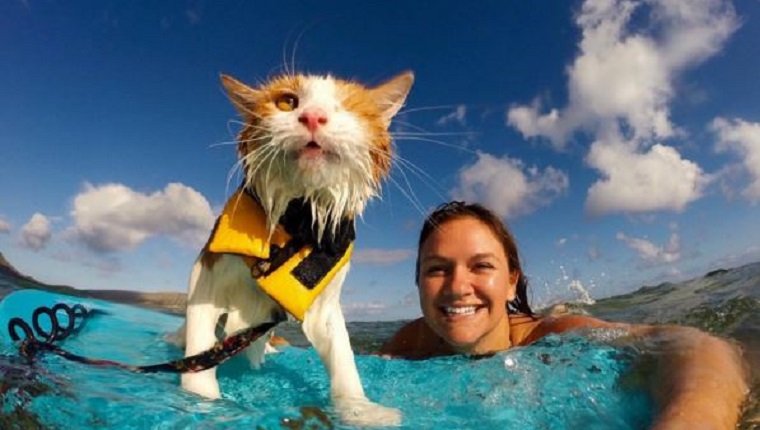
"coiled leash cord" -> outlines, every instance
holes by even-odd
[[[32,318],[32,327],[20,317],[13,317],[8,324],[8,332],[13,341],[22,340],[16,330],[20,328],[25,336],[19,347],[19,353],[31,362],[39,352],[49,352],[75,362],[104,367],[114,367],[138,373],[170,372],[175,373],[198,372],[217,366],[241,351],[278,324],[279,321],[265,323],[239,331],[233,335],[217,342],[208,350],[192,356],[159,364],[136,366],[109,360],[89,358],[74,354],[56,346],[53,342],[64,339],[82,328],[87,317],[99,311],[95,310],[88,310],[80,304],[69,306],[63,303],[59,303],[50,308],[42,306],[35,309]],[[40,318],[44,314],[50,319],[51,331],[45,331],[40,324]],[[62,311],[67,314],[68,322],[65,327],[61,325],[57,315]]]

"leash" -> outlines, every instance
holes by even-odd
[[[32,326],[19,317],[12,318],[8,324],[8,332],[13,341],[23,340],[19,346],[19,354],[31,362],[39,352],[50,352],[71,361],[96,366],[117,368],[138,373],[147,373],[166,372],[175,373],[198,372],[217,366],[237,354],[278,324],[279,321],[265,323],[239,331],[231,336],[217,342],[208,350],[192,356],[157,364],[137,366],[109,360],[90,358],[71,353],[55,345],[55,341],[62,340],[81,330],[88,316],[106,313],[98,310],[88,310],[80,304],[69,306],[63,303],[59,303],[50,308],[42,306],[35,309],[32,318]],[[51,328],[49,332],[42,328],[40,321],[41,315],[46,315],[50,321]],[[57,317],[60,312],[66,312],[67,323],[64,327]],[[17,332],[20,328],[26,338],[22,339]]]

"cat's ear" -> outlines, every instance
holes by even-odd
[[[222,74],[220,78],[230,100],[241,115],[247,116],[253,115],[257,101],[259,98],[259,92],[234,78],[228,75]]]
[[[414,74],[410,71],[406,71],[379,85],[371,90],[375,99],[382,110],[382,114],[385,120],[389,122],[396,115],[403,105],[414,81]]]

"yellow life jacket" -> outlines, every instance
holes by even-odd
[[[222,213],[219,218],[208,247],[209,251],[216,253],[229,253],[252,257],[265,264],[263,273],[252,270],[259,286],[273,299],[292,315],[302,321],[306,312],[316,298],[333,279],[337,273],[350,259],[353,249],[353,224],[350,225],[350,237],[337,249],[325,251],[310,241],[293,237],[282,224],[278,224],[271,236],[268,231],[266,214],[256,199],[244,190],[239,190],[228,200]]]

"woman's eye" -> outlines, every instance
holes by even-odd
[[[288,112],[292,111],[298,107],[298,97],[295,95],[286,93],[281,95],[276,98],[275,103],[276,107],[281,111]]]
[[[493,269],[495,266],[492,264],[488,262],[479,262],[475,264],[474,267],[477,270],[484,270]]]
[[[439,275],[444,273],[446,269],[442,266],[429,266],[431,267],[426,268],[424,272],[427,275]]]

